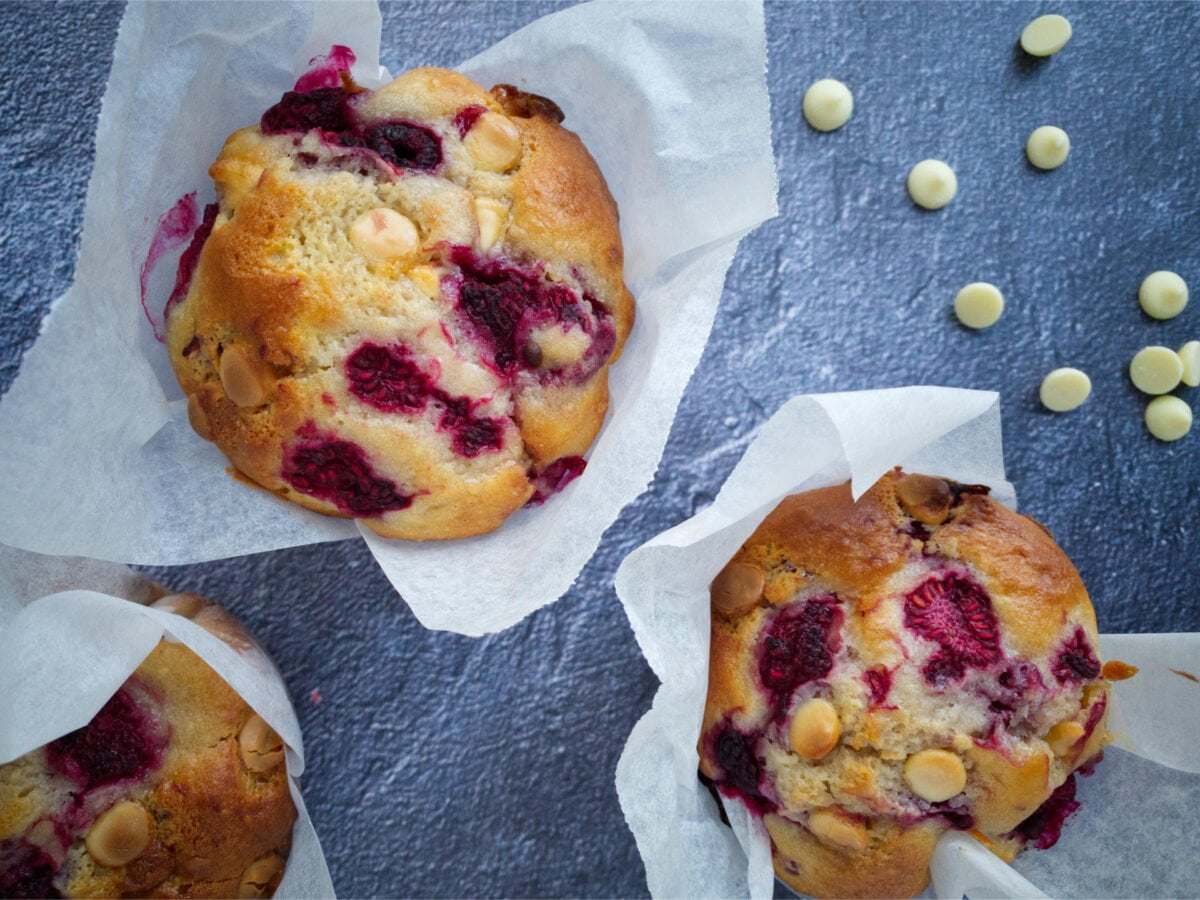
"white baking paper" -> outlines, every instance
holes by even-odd
[[[298,812],[286,872],[275,897],[284,898],[334,897],[333,889],[323,853],[300,794],[298,780],[305,766],[299,724],[282,679],[273,662],[258,645],[239,651],[181,615],[143,605],[152,597],[152,585],[122,566],[92,561],[43,556],[0,546],[0,764],[7,763],[87,723],[164,637],[184,643],[218,673],[284,739],[290,790]],[[97,593],[97,586],[113,593]]]
[[[200,206],[213,196],[206,170],[229,132],[255,120],[291,86],[309,58],[339,43],[358,54],[354,75],[366,85],[379,85],[380,16],[374,3],[129,4],[122,23],[98,128],[97,149],[74,285],[55,305],[0,409],[0,541],[32,551],[155,565],[183,564],[359,535],[354,523],[321,516],[231,480],[223,454],[191,433],[179,389],[139,301],[138,276],[159,217],[183,195],[198,190]],[[682,393],[706,343],[729,264],[742,235],[776,213],[762,9],[760,3],[708,3],[701,16],[687,3],[596,3],[573,7],[536,21],[461,67],[483,83],[506,82],[553,97],[594,154],[620,207],[629,283],[637,299],[637,324],[611,379],[611,415],[590,454],[586,474],[540,508],[520,511],[491,536],[423,545],[385,540],[361,530],[385,573],[426,626],[476,635],[504,628],[565,593],[617,515],[651,481]],[[156,318],[171,287],[178,251],[165,255],[149,283],[148,312]]]
[[[714,799],[697,779],[697,746],[707,687],[710,615],[708,583],[785,495],[851,480],[856,498],[893,465],[991,486],[995,498],[1015,507],[1015,494],[1004,476],[998,398],[994,393],[933,387],[912,388],[802,396],[788,402],[761,428],[709,508],[631,552],[618,570],[615,586],[645,657],[662,684],[649,711],[634,727],[617,767],[615,786],[644,863],[653,897],[771,897],[774,887],[769,841],[760,821],[736,801],[725,801],[732,828],[721,824]],[[927,895],[948,898],[1031,897],[1043,892],[1058,897],[1194,896],[1200,873],[1192,822],[1200,793],[1200,685],[1172,672],[1172,668],[1200,676],[1200,635],[1103,635],[1101,656],[1139,665],[1140,674],[1115,686],[1109,725],[1118,737],[1094,775],[1077,781],[1082,806],[1053,850],[1025,852],[1011,868],[962,834],[950,833],[940,842],[931,866],[934,882]]]

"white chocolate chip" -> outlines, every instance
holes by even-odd
[[[284,759],[282,739],[259,715],[253,712],[238,734],[238,742],[241,759],[248,770],[260,774],[265,774],[274,770]]]
[[[1171,319],[1183,311],[1188,301],[1188,286],[1182,277],[1171,271],[1161,270],[1152,273],[1145,278],[1139,287],[1139,302],[1142,309],[1153,318],[1161,320]]]
[[[97,818],[87,833],[85,844],[89,855],[100,865],[112,868],[123,866],[142,855],[151,842],[152,824],[149,813],[139,804],[129,801],[123,801],[113,806]]]
[[[248,866],[242,875],[237,895],[238,898],[258,898],[266,895],[274,880],[283,869],[284,863],[283,858],[277,854],[272,853],[255,861]]]
[[[860,823],[847,818],[830,809],[817,809],[810,813],[807,822],[807,826],[810,832],[819,838],[841,847],[856,850],[864,850],[868,844],[866,827]]]
[[[962,324],[973,329],[982,329],[992,326],[1000,317],[1004,308],[1004,299],[999,289],[990,283],[976,282],[967,285],[960,290],[954,300],[955,314]]]
[[[807,89],[802,102],[803,115],[811,127],[819,131],[826,132],[835,130],[843,126],[849,119],[853,111],[853,95],[845,84],[833,79],[822,79],[815,82]]]
[[[1085,734],[1085,728],[1077,722],[1070,720],[1059,723],[1052,727],[1046,735],[1045,740],[1056,757],[1061,758],[1067,756],[1075,745]]]
[[[788,733],[789,745],[794,752],[803,758],[814,761],[823,758],[836,746],[841,734],[841,724],[836,710],[830,702],[821,698],[812,698],[802,704],[793,714]]]
[[[950,799],[963,791],[966,783],[966,775],[965,768],[961,760],[956,754],[940,749],[925,749],[909,757],[904,765],[904,779],[912,790],[920,797],[930,802],[940,802]]]
[[[510,119],[499,113],[488,111],[479,118],[463,140],[468,151],[478,166],[487,171],[502,172],[511,167],[519,157],[522,148],[520,131]]]
[[[907,182],[907,190],[914,203],[926,209],[935,210],[944,207],[955,197],[957,190],[957,180],[954,171],[943,161],[931,159],[926,159],[913,166],[908,175]]]
[[[241,408],[255,407],[262,404],[267,398],[268,388],[263,367],[249,348],[239,343],[230,345],[223,350],[219,362],[219,375],[224,391],[231,401]]]
[[[1194,340],[1186,343],[1177,351],[1183,367],[1182,383],[1189,387],[1200,386],[1200,341]]]
[[[1046,125],[1037,128],[1029,135],[1026,145],[1026,154],[1031,164],[1040,169],[1049,170],[1057,168],[1065,162],[1070,151],[1070,139],[1066,132],[1057,127]]]
[[[476,198],[474,202],[476,217],[479,225],[481,250],[486,253],[497,243],[503,233],[507,210],[504,204],[499,201],[489,198]]]
[[[432,299],[439,299],[441,288],[440,283],[441,279],[439,271],[431,265],[419,265],[414,267],[407,273],[409,278],[421,293]]]
[[[1179,385],[1183,374],[1183,364],[1178,354],[1169,348],[1161,346],[1151,346],[1141,349],[1132,359],[1129,370],[1130,377],[1135,387],[1145,393],[1154,395],[1166,394]]]
[[[1089,377],[1083,372],[1074,368],[1065,367],[1053,370],[1043,378],[1039,393],[1042,404],[1048,409],[1055,412],[1065,412],[1077,408],[1087,400],[1091,391],[1091,383]]]
[[[1193,420],[1193,414],[1188,404],[1179,397],[1171,396],[1160,396],[1151,401],[1147,406],[1144,416],[1146,426],[1153,436],[1163,441],[1175,441],[1185,436],[1190,430]]]
[[[372,260],[385,261],[410,256],[419,249],[420,241],[417,229],[411,220],[391,208],[375,208],[361,215],[350,227],[349,235],[351,243],[362,255]]]
[[[756,566],[744,563],[732,563],[724,568],[710,584],[710,597],[713,608],[730,619],[740,617],[758,605],[765,587],[765,577],[761,569]]]
[[[1031,55],[1039,57],[1049,56],[1061,51],[1072,36],[1072,28],[1069,21],[1061,15],[1050,14],[1041,16],[1028,23],[1021,33],[1020,40],[1021,47]]]
[[[591,344],[591,340],[583,329],[577,326],[573,326],[565,331],[561,325],[553,323],[533,330],[529,338],[537,345],[541,355],[540,367],[547,369],[560,369],[578,362]]]

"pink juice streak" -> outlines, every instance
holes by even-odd
[[[139,281],[141,305],[156,338],[160,343],[165,340],[160,325],[151,313],[147,304],[148,280],[161,257],[186,242],[198,224],[197,192],[192,192],[182,197],[165,213],[160,217],[148,251],[140,271]]]
[[[295,84],[294,90],[299,93],[307,93],[320,89],[335,88],[341,86],[341,73],[348,73],[357,58],[350,48],[342,45],[333,45],[328,54],[315,57],[309,61],[310,71],[300,77]]]

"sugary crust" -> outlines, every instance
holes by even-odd
[[[701,773],[732,796],[746,796],[747,775],[723,771],[716,739],[730,729],[744,736],[757,758],[757,799],[773,841],[777,875],[799,892],[828,897],[912,896],[928,884],[928,860],[938,836],[950,826],[968,829],[1002,855],[1020,844],[1009,836],[1077,768],[1100,752],[1107,740],[1107,682],[1097,677],[1062,680],[1060,653],[1079,629],[1092,649],[1098,646],[1094,612],[1077,572],[1043,527],[969,487],[927,478],[939,490],[929,509],[914,506],[912,483],[897,470],[885,476],[855,503],[848,484],[788,497],[763,521],[713,583],[713,612],[708,694],[699,749]],[[943,683],[923,675],[938,646],[906,624],[907,597],[951,578],[980,585],[998,625],[994,651]],[[828,642],[833,662],[828,672],[778,698],[763,680],[775,623],[812,603],[835,603],[844,615]],[[946,751],[961,760],[967,785],[947,802],[930,804],[907,781],[905,762],[926,748]],[[832,750],[818,759],[801,758],[788,742],[794,711],[814,696],[833,704],[841,734]],[[1073,747],[1055,752],[1049,730],[1057,725],[1087,733]],[[836,836],[808,826],[813,813],[829,817],[828,810],[843,818]],[[883,700],[873,695],[873,674],[882,675]]]
[[[64,866],[54,882],[69,896],[231,897],[241,895],[244,874],[255,860],[279,857],[279,871],[266,883],[265,896],[275,891],[288,853],[296,814],[283,764],[264,772],[251,772],[242,761],[239,734],[254,712],[209,666],[183,645],[163,639],[130,678],[140,697],[149,699],[156,727],[167,737],[160,764],[144,777],[90,790],[78,804],[70,798],[79,788],[50,766],[44,747],[0,768],[0,847],[23,840],[42,848]],[[109,867],[94,859],[83,839],[103,812],[130,800],[149,812],[152,821],[150,842],[136,858],[123,866]],[[240,623],[217,605],[194,595],[171,595],[157,604],[190,617],[238,650],[254,643]]]
[[[536,474],[557,459],[586,453],[603,423],[608,404],[607,373],[633,325],[633,300],[622,279],[623,257],[616,206],[592,157],[577,136],[560,125],[543,103],[522,103],[501,91],[494,97],[462,74],[425,67],[407,73],[375,92],[354,94],[353,109],[362,122],[414,122],[438,136],[444,161],[435,171],[394,170],[360,150],[355,156],[310,132],[266,134],[256,125],[233,133],[210,170],[221,204],[187,292],[168,317],[167,342],[175,372],[189,400],[189,417],[199,434],[217,444],[239,472],[271,492],[324,514],[359,518],[383,536],[413,539],[458,538],[491,531],[531,498]],[[467,248],[483,260],[542,274],[543,283],[568,288],[593,311],[596,334],[608,328],[611,353],[548,373],[496,371],[455,301],[463,281],[453,248]],[[498,423],[497,445],[469,455],[457,449],[433,402],[420,414],[376,408],[349,391],[344,361],[361,344],[393,345],[398,339],[447,394],[468,401],[473,413]],[[411,498],[411,506],[366,513],[298,488],[284,476],[286,456],[304,428],[352,442],[364,451],[371,473]],[[505,172],[477,165],[454,118],[468,109],[504,118],[520,137],[519,155]],[[394,209],[417,226],[419,249],[392,259],[367,257],[348,235],[353,224],[372,209]],[[256,388],[250,399],[231,397],[221,359],[234,347]],[[503,210],[502,233],[492,248],[483,247],[476,203],[481,199]],[[434,273],[437,296],[429,296],[430,268]]]

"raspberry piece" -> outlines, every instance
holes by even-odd
[[[525,505],[528,508],[542,505],[551,496],[559,492],[583,473],[587,464],[586,460],[578,456],[570,456],[557,459],[545,467],[532,478],[535,488],[534,494]]]
[[[218,204],[206,204],[202,219],[192,236],[191,241],[181,256],[178,265],[175,282],[164,309],[164,322],[176,305],[186,297],[198,263],[201,252],[212,231],[218,211]]]
[[[865,670],[863,674],[863,679],[867,686],[871,705],[875,707],[884,707],[891,688],[893,676],[889,670],[881,666]]]
[[[262,133],[271,135],[280,133],[318,129],[329,133],[338,134],[352,130],[354,123],[353,114],[348,104],[349,95],[340,86],[307,91],[289,91],[284,93],[280,101],[265,112],[259,122]]]
[[[364,451],[353,443],[328,435],[318,434],[314,423],[310,421],[299,432],[300,440],[288,449],[281,474],[283,480],[300,492],[333,503],[343,512],[358,517],[377,516],[389,511],[406,509],[411,505],[414,495],[402,493],[393,482],[375,474]]]
[[[61,894],[51,883],[58,867],[48,854],[25,841],[0,841],[0,898],[61,898]]]
[[[419,367],[408,348],[402,342],[383,346],[368,342],[361,345],[347,358],[344,368],[349,390],[357,398],[385,412],[417,413],[423,411],[429,402],[436,402],[444,408],[438,426],[452,433],[452,446],[456,453],[471,458],[485,451],[497,451],[503,447],[505,419],[476,416],[469,397],[454,397],[436,385],[435,380]]]
[[[981,586],[956,572],[941,578],[931,577],[904,598],[904,624],[923,638],[938,644],[940,648],[927,662],[922,670],[926,681],[935,686],[942,686],[961,679],[968,668],[990,666],[1003,658],[999,643],[999,627],[986,593]]]
[[[1065,821],[1081,806],[1076,799],[1076,780],[1072,773],[1035,812],[1017,826],[1010,835],[1032,845],[1037,849],[1042,850],[1052,847],[1059,840]]]
[[[1082,628],[1077,626],[1073,635],[1067,640],[1055,661],[1052,668],[1053,673],[1060,683],[1076,683],[1097,678],[1101,670],[1101,666]]]
[[[367,342],[358,347],[347,359],[344,366],[349,391],[356,397],[385,412],[418,412],[424,409],[429,399],[437,390],[432,380],[416,363],[407,347],[399,343],[383,346]]]
[[[840,646],[839,631],[843,615],[834,596],[813,598],[802,606],[788,608],[776,616],[763,634],[758,671],[763,685],[774,694],[777,717],[785,713],[790,696],[798,686],[826,677],[832,669],[834,653]]]
[[[88,724],[48,744],[46,750],[47,760],[51,768],[78,783],[84,792],[112,783],[141,776],[160,764],[163,741],[156,733],[149,716],[138,704],[127,689],[121,688],[101,709]]]
[[[386,121],[355,129],[353,136],[343,135],[339,142],[346,146],[366,146],[392,165],[401,169],[433,170],[440,166],[443,158],[440,137],[428,128],[404,121]]]
[[[468,247],[455,247],[450,258],[462,271],[462,279],[459,290],[459,305],[473,326],[475,333],[490,350],[494,366],[502,375],[511,376],[521,367],[530,366],[530,355],[527,351],[529,332],[535,327],[548,322],[577,323],[590,335],[596,330],[580,298],[567,286],[545,282],[539,273],[525,270],[493,260],[480,260]],[[604,358],[611,352],[616,337],[610,335]],[[540,351],[536,356],[540,364]]]
[[[713,754],[723,773],[717,784],[722,793],[728,796],[740,797],[750,809],[761,815],[774,810],[774,805],[762,795],[759,787],[762,777],[762,768],[754,748],[760,736],[744,734],[726,722],[717,733],[713,742]]]
[[[472,105],[460,109],[453,118],[453,124],[461,137],[465,138],[466,136],[483,114],[487,112],[487,107],[480,105]]]

